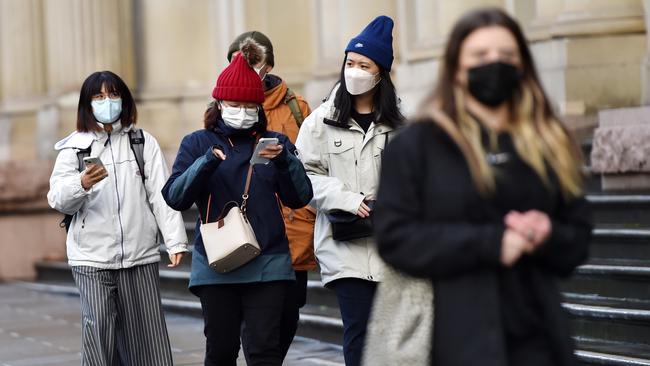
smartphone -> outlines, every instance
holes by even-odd
[[[260,152],[270,145],[277,145],[279,142],[278,138],[260,138],[255,148],[252,156],[250,160],[250,165],[261,164],[269,164],[270,159],[259,156]]]
[[[97,165],[103,167],[103,164],[101,160],[97,157],[85,157],[84,156],[83,161],[87,169],[89,165]]]

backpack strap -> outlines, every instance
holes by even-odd
[[[76,156],[77,154],[78,164],[78,171],[81,172],[85,169],[85,164],[83,160],[85,157],[89,157],[91,152],[91,146],[87,147],[89,148],[77,150]]]
[[[83,160],[86,157],[90,156],[91,152],[91,146],[84,149],[80,149],[76,152],[78,163],[78,171],[81,172],[85,169],[85,164]],[[65,228],[66,232],[69,230],[69,227],[73,218],[76,213],[74,214],[65,214],[63,219],[59,224],[60,228]]]
[[[300,127],[304,120],[304,117],[299,107],[297,99],[295,93],[288,87],[284,97],[284,101],[289,107],[293,116],[297,123],[298,127]]]
[[[145,140],[143,130],[134,128],[128,132],[129,136],[130,147],[134,154],[143,183],[144,184],[146,179],[144,165],[144,148]]]
[[[144,164],[144,148],[145,138],[142,130],[134,128],[128,132],[129,136],[129,141],[132,152],[133,151],[143,184],[145,183]],[[84,158],[90,156],[91,151],[91,147],[84,149],[77,150],[78,168],[80,172],[85,169],[85,165],[83,161]],[[60,223],[59,226],[66,229],[67,232],[72,221],[73,215],[66,214]]]

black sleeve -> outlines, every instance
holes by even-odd
[[[503,223],[471,222],[464,219],[448,220],[427,220],[426,210],[437,202],[422,202],[422,191],[436,187],[427,187],[424,178],[423,170],[432,168],[421,163],[423,154],[432,154],[431,149],[424,149],[424,144],[439,144],[436,140],[442,132],[433,134],[427,129],[412,125],[394,139],[386,149],[383,159],[375,216],[375,232],[379,253],[386,262],[399,269],[414,276],[431,278],[452,276],[482,267],[495,267],[500,265],[500,254],[501,242],[505,228]],[[444,149],[438,149],[435,154],[454,153]]]
[[[538,262],[548,270],[562,277],[569,276],[577,266],[584,262],[588,256],[588,248],[591,240],[592,224],[591,208],[584,197],[573,199],[567,202],[560,197],[561,203],[556,213],[551,216],[551,234],[548,240],[536,252],[533,256]]]
[[[209,147],[205,152],[198,150],[199,143],[193,135],[187,135],[182,141],[173,166],[171,174],[162,190],[163,197],[169,206],[175,210],[181,211],[189,209],[195,201],[201,190],[206,186],[206,182],[220,164],[221,160],[212,153],[213,146]]]

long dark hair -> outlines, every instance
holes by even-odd
[[[210,130],[216,130],[217,121],[221,119],[221,115],[217,100],[212,100],[208,105],[206,110],[204,113],[204,128]],[[259,104],[258,121],[254,126],[255,127],[253,131],[260,134],[267,132],[267,126],[268,124],[266,116],[262,106]]]
[[[390,73],[378,65],[379,71],[380,81],[375,87],[376,90],[373,99],[375,119],[378,123],[382,123],[394,128],[398,127],[403,124],[405,119],[398,107],[398,100],[394,85],[391,80]],[[353,106],[352,101],[353,96],[347,91],[344,74],[346,66],[347,53],[342,66],[338,83],[338,89],[335,94],[333,103],[338,112],[331,124],[339,127],[348,128]]]
[[[95,72],[88,76],[82,85],[79,98],[77,118],[77,132],[101,131],[93,114],[91,103],[93,95],[100,93],[103,84],[108,93],[117,92],[120,96],[122,100],[122,111],[120,117],[122,126],[126,127],[137,124],[137,109],[132,95],[129,89],[123,80],[117,75],[110,71]]]

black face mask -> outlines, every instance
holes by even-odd
[[[510,99],[519,85],[520,81],[519,70],[512,64],[501,62],[495,62],[475,67],[468,70],[468,88],[471,95],[484,105],[491,107],[496,107]]]

